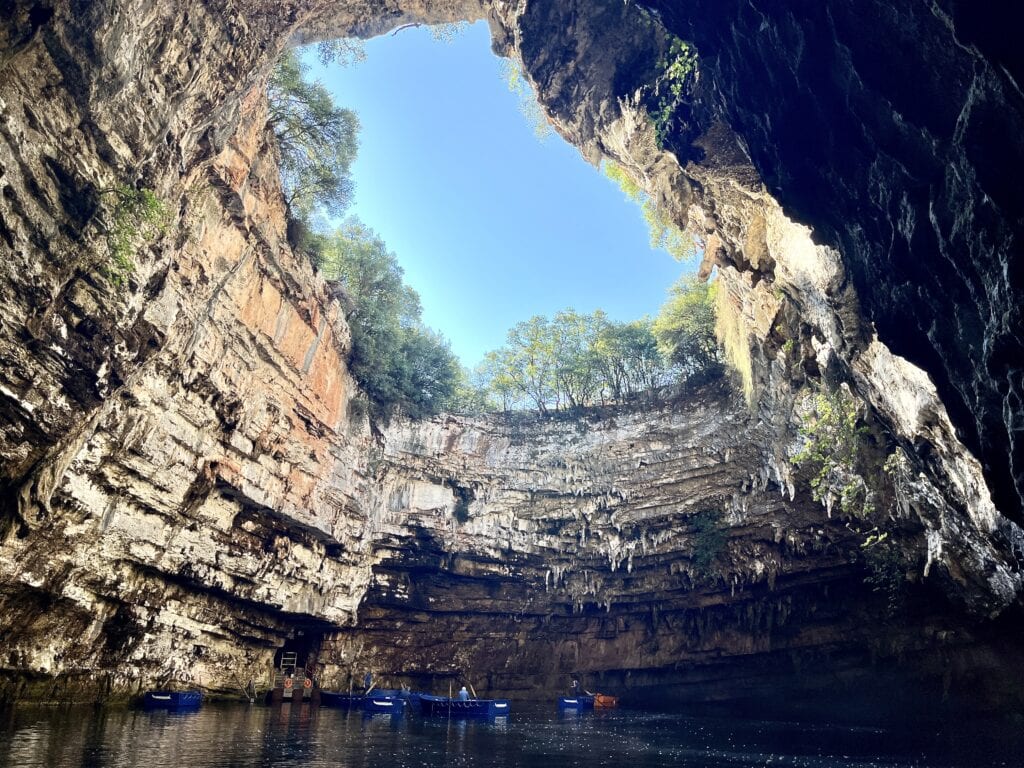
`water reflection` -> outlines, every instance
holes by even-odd
[[[1013,729],[980,734],[974,726],[946,729],[932,727],[914,732],[826,725],[684,717],[666,714],[618,712],[557,713],[554,707],[523,711],[490,720],[428,718],[319,709],[299,704],[286,704],[276,707],[208,706],[197,712],[74,710],[20,710],[0,714],[0,766],[63,768],[95,768],[168,765],[177,768],[247,768],[259,766],[319,766],[413,768],[484,765],[490,768],[556,766],[691,766],[695,768],[789,766],[805,768],[866,767],[962,768],[1024,765],[1021,739]]]

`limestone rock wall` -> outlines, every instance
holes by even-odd
[[[578,675],[591,687],[607,686],[630,698],[651,687],[687,702],[800,700],[871,699],[875,708],[956,701],[978,707],[1005,706],[1017,698],[999,672],[1018,657],[989,626],[951,608],[935,579],[923,578],[924,553],[896,598],[871,585],[858,524],[838,513],[830,517],[805,491],[791,496],[772,471],[772,425],[750,412],[743,397],[720,381],[662,402],[596,410],[572,417],[458,418],[392,425],[372,463],[375,492],[371,513],[376,565],[356,626],[326,635],[319,659],[326,684],[343,688],[372,669],[384,685],[404,683],[439,691],[470,681],[481,692],[546,699]],[[904,522],[903,538],[923,545],[926,532],[917,521]]]
[[[709,9],[704,22],[673,7],[645,16],[631,3],[454,2],[445,0],[81,4],[14,0],[0,35],[0,643],[0,698],[71,699],[124,695],[169,678],[227,693],[248,680],[264,682],[276,648],[299,636],[316,639],[327,679],[366,664],[428,682],[468,674],[490,690],[538,690],[564,684],[567,672],[586,672],[622,686],[693,682],[710,699],[825,657],[823,669],[873,675],[872,659],[910,658],[909,677],[944,684],[943,659],[964,689],[998,678],[1015,651],[1000,644],[1017,606],[1019,533],[1005,499],[1007,467],[991,460],[990,444],[963,436],[963,409],[947,411],[949,375],[924,358],[906,360],[856,263],[878,240],[858,249],[818,221],[777,167],[793,158],[767,154],[741,110],[755,95],[734,61],[751,42],[723,40],[730,19]],[[289,44],[346,33],[374,35],[404,23],[442,22],[487,17],[497,51],[520,58],[556,128],[594,163],[607,156],[624,164],[679,220],[699,227],[733,313],[750,380],[748,403],[714,387],[662,404],[553,421],[444,419],[375,432],[350,404],[357,392],[345,369],[349,332],[330,290],[290,248],[262,92],[272,60]],[[919,595],[906,621],[882,629],[886,600],[864,583],[863,535],[809,497],[805,478],[791,472],[800,394],[822,381],[846,381],[870,407],[864,414],[885,450],[903,456],[902,496],[887,525],[908,554],[905,577]],[[702,77],[675,155],[658,147],[640,97],[670,39],[661,21],[702,48]],[[107,232],[123,184],[152,189],[172,215],[168,232],[141,246],[123,283],[110,280]],[[977,417],[992,426],[993,398],[978,388]],[[1005,355],[991,353],[985,363],[1011,375]],[[1014,415],[1012,375],[1003,403]],[[890,178],[884,200],[902,200]],[[784,106],[789,90],[765,91]],[[948,186],[949,209],[962,193]]]
[[[1006,267],[1021,242],[1010,216],[993,217],[979,168],[996,168],[958,134],[938,136],[927,151],[921,143],[930,132],[905,125],[891,78],[872,92],[859,68],[878,67],[870,58],[880,34],[873,21],[883,17],[895,54],[913,60],[898,70],[910,81],[935,88],[934,66],[953,74],[975,68],[979,101],[957,102],[964,126],[980,124],[979,104],[1003,100],[1010,124],[1021,116],[1010,70],[1000,70],[978,47],[960,43],[961,28],[938,6],[910,15],[845,10],[833,20],[827,10],[741,8],[736,4],[667,5],[596,3],[586,15],[562,5],[523,3],[495,7],[502,23],[494,45],[521,60],[557,130],[595,163],[606,157],[622,164],[662,207],[703,240],[704,273],[716,270],[722,286],[721,320],[730,358],[744,376],[750,401],[779,431],[775,467],[784,477],[793,451],[788,426],[800,420],[792,407],[807,391],[846,382],[886,429],[893,453],[908,464],[913,499],[903,509],[930,531],[932,559],[975,611],[993,616],[1017,601],[1022,583],[1017,561],[1022,549],[1012,464],[1019,367],[1012,354],[985,358],[984,348],[1008,349],[1014,346],[1016,302],[1000,300],[991,326],[966,320],[976,313],[977,301],[955,298],[983,276],[926,269],[912,280],[917,265],[947,260],[949,238],[971,238],[972,261],[1000,296],[1018,289]],[[701,55],[695,87],[681,110],[683,124],[659,146],[650,112],[649,87],[665,62],[673,35],[695,42]],[[909,170],[882,172],[934,150],[932,204]],[[970,418],[985,422],[993,456],[973,453],[975,426],[964,419],[962,396],[971,390]],[[796,221],[775,196],[785,189],[809,211],[818,231]],[[850,151],[843,141],[852,123],[864,132]],[[799,180],[789,178],[782,148],[791,149]],[[919,46],[906,55],[908,25],[921,35]],[[978,352],[973,363],[964,362],[960,341]],[[880,278],[891,261],[899,286]],[[942,42],[941,64],[924,60]],[[927,252],[927,262],[916,262],[909,245]],[[994,188],[1004,189],[1001,172],[987,178]],[[943,212],[959,205],[964,217],[949,219]],[[543,46],[531,42],[541,29],[548,35]],[[961,187],[946,174],[950,174],[974,180]],[[829,196],[811,175],[826,177]],[[937,103],[954,96],[929,92]],[[947,397],[950,376],[960,381]],[[890,290],[905,299],[881,299]],[[810,125],[824,138],[812,142]],[[816,151],[814,163],[799,153]],[[846,99],[845,108],[825,108]]]
[[[0,555],[4,698],[53,698],[121,694],[168,677],[226,689],[267,674],[269,657],[298,624],[339,626],[351,621],[370,573],[362,548],[361,498],[369,426],[348,416],[354,385],[345,368],[350,336],[340,307],[304,260],[293,255],[285,238],[285,215],[257,65],[271,54],[258,40],[279,41],[283,19],[208,4],[183,14],[173,7],[98,9],[83,14],[65,5],[48,14],[25,7],[23,35],[3,57],[3,219],[7,248],[3,266],[3,547]],[[105,226],[110,226],[111,188],[138,180],[165,201],[174,220],[169,232],[134,255],[134,271],[119,285],[107,277]]]

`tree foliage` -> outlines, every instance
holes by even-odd
[[[375,233],[356,220],[349,220],[324,239],[319,265],[327,277],[340,283],[351,300],[352,308],[348,316],[353,342],[350,370],[370,399],[375,417],[385,417],[397,410],[413,418],[420,418],[435,414],[444,409],[455,394],[460,372],[457,361],[443,337],[422,325],[419,296],[403,281],[403,272],[395,256]]]
[[[694,236],[677,225],[665,210],[657,205],[628,174],[622,166],[610,161],[604,161],[602,165],[602,170],[608,178],[615,182],[629,199],[638,204],[648,227],[651,249],[663,249],[679,261],[691,260],[697,255],[698,244]]]
[[[611,400],[620,401],[627,399],[640,392],[652,389],[662,384],[671,373],[668,359],[659,350],[651,321],[646,318],[628,323],[611,323],[602,330],[597,339],[594,350],[599,374]]]
[[[353,66],[365,60],[367,56],[364,41],[357,38],[337,38],[316,43],[316,55],[322,65],[337,65],[343,67]]]
[[[679,366],[684,376],[691,376],[701,372],[714,370],[721,367],[721,357],[715,333],[715,285],[703,282],[694,277],[683,277],[672,286],[669,299],[662,307],[652,327],[663,355],[673,364]]]
[[[553,132],[551,124],[532,87],[526,78],[519,62],[511,58],[506,58],[501,61],[502,75],[503,79],[510,92],[516,97],[518,109],[530,125],[536,138],[542,142],[551,136]]]
[[[307,68],[294,50],[284,54],[272,73],[268,86],[269,113],[268,121],[276,136],[281,156],[280,167],[283,190],[292,216],[309,226],[319,212],[341,217],[350,202],[354,187],[350,175],[350,167],[357,154],[359,122],[355,112],[336,105],[329,91],[319,82],[309,80]]]
[[[466,411],[484,406],[506,410],[529,408],[545,413],[555,410],[626,401],[682,378],[721,371],[714,339],[714,315],[709,309],[708,288],[695,282],[687,291],[677,290],[688,301],[665,304],[664,315],[670,306],[675,313],[694,310],[693,319],[673,317],[671,322],[645,318],[627,323],[610,320],[601,309],[587,315],[567,308],[550,319],[537,315],[514,326],[508,333],[505,345],[489,353],[464,388],[456,406]],[[678,338],[688,341],[677,348],[658,342],[658,323],[672,327]],[[704,303],[692,299],[692,295],[703,296]],[[692,339],[676,326],[685,326]],[[710,339],[711,351],[701,345]]]

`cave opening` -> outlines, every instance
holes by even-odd
[[[600,308],[615,320],[630,321],[657,312],[670,285],[684,272],[693,272],[693,262],[681,266],[660,249],[654,249],[637,207],[554,131],[538,104],[532,87],[509,61],[491,53],[491,32],[484,22],[457,27],[451,39],[437,40],[426,26],[405,29],[365,42],[365,59],[344,65],[320,63],[313,48],[303,54],[312,76],[325,84],[338,104],[354,110],[360,121],[359,152],[351,168],[355,189],[347,215],[359,218],[395,252],[408,284],[420,295],[424,322],[444,334],[464,365],[471,368],[502,344],[508,329],[536,314],[549,317],[569,306],[585,314]]]
[[[714,329],[717,306],[707,272],[694,275],[704,242],[644,191],[634,174],[601,153],[585,155],[559,134],[559,116],[542,108],[516,54],[492,55],[492,29],[480,22],[427,27],[411,22],[367,42],[340,38],[285,54],[270,81],[271,116],[282,154],[282,176],[297,237],[289,239],[352,299],[347,305],[353,328],[353,372],[368,395],[374,417],[384,418],[391,404],[413,418],[437,413],[537,410],[543,413],[631,400],[685,380],[713,378],[722,372]],[[346,155],[338,161],[343,189],[337,199],[301,201],[302,185],[291,151],[295,121],[284,116],[293,95],[287,79],[308,78],[347,120]],[[402,338],[392,354],[379,329],[391,323],[379,290],[365,278],[369,269],[384,269],[402,298],[394,335]],[[649,47],[644,60],[648,68],[667,65]],[[455,379],[451,396],[431,392]],[[636,77],[628,65],[618,79]],[[434,373],[419,379],[409,368]],[[398,382],[413,379],[414,392]],[[368,267],[367,246],[377,261]]]
[[[202,76],[155,98],[144,119],[116,109],[160,77],[173,85],[182,75],[142,41],[158,25],[102,25],[119,33],[96,43],[96,58],[59,86],[74,96],[55,107],[27,109],[45,89],[25,80],[0,83],[28,147],[58,147],[31,181],[31,160],[5,166],[3,201],[38,199],[70,207],[64,155],[115,180],[144,165],[138,179],[179,204],[183,230],[138,250],[135,273],[113,287],[98,272],[8,268],[12,336],[5,347],[28,373],[4,379],[16,469],[7,488],[26,524],[5,533],[2,565],[13,582],[72,600],[87,619],[109,592],[134,609],[71,639],[27,621],[11,660],[16,676],[61,675],[101,645],[122,656],[132,642],[137,682],[179,662],[181,647],[205,649],[198,662],[213,687],[229,688],[228,674],[267,663],[289,630],[256,611],[316,619],[367,641],[365,662],[441,680],[448,670],[506,669],[486,687],[546,695],[577,673],[639,693],[674,684],[693,697],[733,700],[750,686],[769,702],[809,681],[832,697],[834,677],[881,697],[900,677],[874,672],[918,657],[913,675],[928,695],[973,694],[979,677],[997,681],[1020,651],[1000,648],[986,668],[972,661],[991,648],[976,627],[1017,598],[1019,571],[1003,553],[1017,541],[985,500],[973,459],[949,436],[941,403],[877,344],[864,350],[861,317],[839,254],[817,246],[765,193],[719,98],[744,100],[715,80],[684,119],[723,118],[703,125],[699,150],[685,156],[692,180],[651,144],[640,146],[655,99],[617,102],[632,82],[658,63],[644,31],[616,23],[634,4],[520,3],[497,45],[519,52],[574,145],[634,161],[680,217],[694,201],[706,204],[699,221],[739,319],[732,331],[756,385],[745,404],[718,382],[645,410],[611,393],[605,411],[580,407],[602,396],[564,390],[565,400],[539,401],[554,413],[488,421],[458,416],[370,427],[347,370],[353,304],[284,246],[281,210],[267,204],[277,170],[255,98],[231,100],[238,72],[262,72],[262,59],[298,36],[293,16],[254,16],[251,30],[209,15],[200,37],[248,40],[232,58],[216,46],[184,48]],[[892,436],[873,441],[876,476],[890,470],[908,494],[873,518],[864,487],[824,460],[798,477],[792,469],[793,436],[816,422],[789,421],[794,401],[814,404],[822,378],[844,376],[842,392],[868,403],[846,411],[819,400],[856,437],[869,407],[924,403],[917,412],[886,414]],[[94,61],[122,61],[122,38],[141,54],[116,107],[89,100],[110,92],[109,73]],[[21,206],[4,238],[38,246],[38,232],[78,236]],[[893,622],[889,586],[934,588],[934,598]],[[96,107],[92,115],[72,112],[73,124],[121,136],[95,148],[67,142],[65,110]],[[238,519],[242,502],[298,533],[262,541],[257,520]],[[512,240],[532,227],[506,211],[507,220],[482,227]],[[808,484],[818,468],[847,481],[832,498]],[[458,298],[511,292],[500,272],[486,292],[439,283]],[[49,68],[67,66],[48,35],[31,49]],[[485,127],[488,150],[508,166],[520,164]],[[923,449],[890,466],[881,449],[920,444]],[[438,170],[415,192],[415,202],[441,194]],[[580,281],[555,275],[546,262],[532,272],[560,288]],[[194,34],[186,19],[161,16],[175,34]],[[1019,694],[996,686],[987,702],[1019,701]],[[822,456],[837,444],[823,428],[815,441]],[[40,259],[80,250],[56,240]],[[475,259],[496,262],[495,249],[481,239]],[[915,537],[904,553],[892,545],[908,528]],[[389,119],[421,133],[418,115]],[[145,202],[148,187],[116,196]],[[519,44],[513,37],[529,24],[533,36]],[[421,33],[414,25],[386,44]],[[766,87],[762,103],[785,100]],[[414,568],[438,578],[408,579]],[[97,19],[120,11],[97,6]]]

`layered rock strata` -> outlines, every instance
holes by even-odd
[[[828,694],[905,704],[891,689],[902,678],[912,698],[928,690],[935,700],[966,695],[977,705],[1014,699],[997,670],[1017,662],[1013,649],[989,645],[984,627],[955,612],[920,575],[902,590],[898,609],[873,587],[862,557],[863,534],[846,519],[826,517],[819,504],[803,493],[792,499],[771,477],[771,425],[750,414],[742,398],[720,384],[689,392],[676,401],[630,408],[600,409],[570,418],[442,419],[388,429],[374,472],[380,493],[373,505],[377,565],[355,627],[327,637],[320,657],[326,682],[343,687],[370,668],[387,680],[440,690],[469,679],[478,689],[522,697],[548,696],[578,675],[590,686],[608,686],[641,703],[645,689],[656,687],[658,700],[750,702]],[[921,526],[908,525],[907,537],[922,536]],[[902,623],[893,620],[896,610],[914,616]]]
[[[569,671],[602,674],[619,685],[693,681],[711,699],[817,658],[825,670],[872,672],[871,658],[921,659],[910,675],[951,686],[996,680],[1015,657],[1002,640],[1018,606],[1020,537],[1015,504],[1019,371],[1014,367],[1016,236],[1000,170],[966,138],[984,127],[994,98],[1017,120],[1012,68],[959,7],[932,6],[912,18],[925,47],[945,48],[940,67],[962,95],[955,120],[913,114],[866,71],[872,44],[900,41],[901,17],[885,15],[871,40],[847,8],[837,16],[698,3],[643,13],[629,3],[326,2],[97,5],[14,1],[0,36],[0,454],[1,698],[78,698],[129,693],[168,677],[228,692],[248,679],[263,680],[274,651],[303,632],[335,678],[364,663],[420,676],[471,675],[496,690],[534,690],[561,684]],[[520,58],[557,130],[594,162],[610,157],[625,166],[666,209],[701,235],[720,280],[733,362],[748,375],[747,404],[713,389],[673,403],[552,422],[443,420],[375,433],[351,402],[359,394],[345,370],[349,332],[329,287],[290,248],[262,92],[272,60],[287,45],[337,34],[377,35],[397,25],[483,18],[489,20],[497,51]],[[900,459],[882,524],[899,540],[916,597],[904,622],[887,624],[885,599],[865,585],[858,523],[826,514],[788,461],[799,442],[800,396],[824,382],[852,387],[882,454]],[[659,148],[644,96],[671,44],[670,31],[697,44],[701,65],[679,129]],[[153,190],[171,214],[169,230],[140,247],[124,280],[112,280],[107,236],[123,184]],[[813,108],[807,131],[829,137],[798,158],[799,123],[780,114],[825,93],[861,118],[857,134],[828,132],[831,112]],[[930,265],[963,240],[973,270],[884,270],[913,256]],[[967,291],[971,312],[945,313],[938,302]],[[911,324],[893,297],[914,295],[923,307]],[[847,168],[848,147],[885,160]],[[829,76],[804,89],[806,70],[830,62]],[[828,194],[808,181],[809,167],[823,168]],[[866,183],[872,206],[857,207]]]

